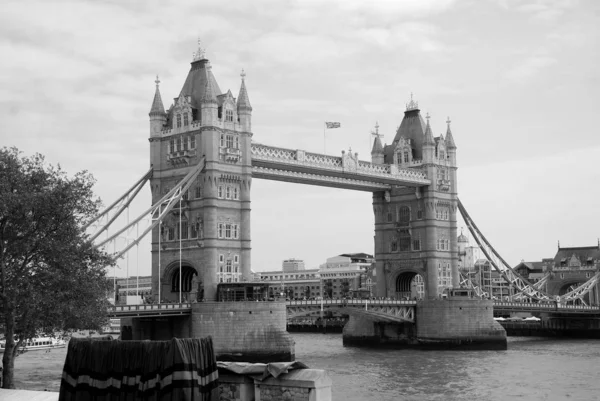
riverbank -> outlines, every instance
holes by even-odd
[[[15,388],[20,389],[43,391],[59,392],[61,378],[67,351],[67,348],[52,349],[48,352],[44,350],[30,351],[20,355],[15,360]]]

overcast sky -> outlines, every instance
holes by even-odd
[[[167,109],[183,85],[199,37],[206,48],[220,89],[238,95],[241,69],[245,69],[248,92],[253,109],[253,140],[265,144],[337,155],[350,148],[363,160],[370,160],[370,132],[377,121],[385,143],[392,141],[412,91],[423,113],[430,112],[434,136],[444,132],[448,115],[457,147],[459,196],[483,233],[510,264],[555,256],[558,240],[562,246],[590,246],[598,243],[600,220],[600,136],[598,114],[600,103],[600,1],[504,0],[274,1],[4,1],[0,15],[0,146],[16,146],[26,154],[40,153],[72,174],[85,168],[97,178],[96,192],[107,205],[131,186],[149,167],[149,114],[157,73],[160,77],[162,98]],[[283,258],[304,258],[307,268],[315,268],[333,255],[351,252],[373,253],[373,217],[370,193],[284,183],[254,179],[252,189],[252,267],[255,271],[280,269]],[[149,274],[149,238],[139,250],[140,262],[130,261],[130,270],[138,265],[141,274]],[[339,121],[342,128],[327,131],[324,144],[323,121]],[[132,217],[150,203],[150,190],[146,188],[143,199]]]

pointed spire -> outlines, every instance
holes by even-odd
[[[456,147],[451,130],[450,125],[451,121],[449,117],[448,117],[446,122],[447,124],[447,130],[445,142],[446,142],[446,147],[449,149],[456,149]]]
[[[245,110],[252,111],[252,107],[251,107],[247,91],[245,84],[245,77],[246,75],[244,70],[242,69],[240,76],[241,76],[241,85],[237,101],[237,105],[238,111],[241,110]]]
[[[375,137],[375,140],[374,140],[372,149],[371,154],[383,154],[383,148],[380,137],[379,130],[379,126],[378,122],[376,122],[375,129],[375,131],[371,131],[371,135]]]
[[[206,81],[204,94],[201,100],[202,103],[209,103],[218,104],[217,100],[215,92],[214,93],[212,82],[211,84],[210,73],[211,67],[209,63],[208,62],[205,69],[206,73]]]
[[[160,92],[159,87],[160,80],[159,79],[158,74],[155,81],[156,87],[155,93],[151,109],[149,114],[151,115],[156,114],[164,114],[165,112]]]
[[[383,147],[379,136],[378,134],[375,138],[372,149],[371,154],[383,154]]]
[[[426,116],[427,121],[426,130],[425,132],[424,145],[435,145],[435,141],[434,141],[431,129],[430,122],[430,116],[428,112]]]

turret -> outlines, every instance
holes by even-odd
[[[378,130],[379,126],[377,122],[375,126],[375,131],[371,133],[375,138],[373,145],[372,152],[371,150],[372,163],[377,164],[384,164],[384,150],[381,141],[380,136]]]
[[[204,90],[204,94],[201,99],[201,120],[203,125],[208,126],[213,126],[217,124],[218,103],[216,95],[214,92],[210,77],[210,71],[211,67],[209,63],[207,63],[205,68],[206,74],[206,78]]]
[[[431,129],[430,124],[430,117],[428,113],[426,117],[427,120],[422,149],[423,159],[423,163],[431,163],[434,161],[435,151],[435,143]]]
[[[242,68],[241,77],[241,85],[237,102],[237,112],[239,120],[240,127],[242,131],[247,132],[251,132],[251,119],[252,109],[245,84],[245,73]]]
[[[155,82],[156,84],[156,88],[154,97],[150,112],[149,111],[150,123],[150,137],[156,137],[160,136],[163,128],[166,123],[167,119],[162,100],[159,88],[160,81],[157,75]]]
[[[447,130],[445,142],[447,151],[448,153],[448,158],[452,166],[456,166],[456,150],[457,148],[454,141],[450,126],[451,121],[449,117],[448,117],[446,122],[447,124]]]

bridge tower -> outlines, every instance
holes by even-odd
[[[375,218],[375,251],[377,283],[377,293],[381,296],[414,298],[417,294],[415,276],[420,275],[424,282],[425,298],[436,299],[445,288],[459,287],[457,229],[457,168],[456,149],[448,118],[446,135],[433,136],[429,115],[424,120],[412,95],[392,144],[383,146],[378,135],[375,139],[372,152],[372,162],[378,164],[389,164],[392,170],[399,168],[417,169],[425,172],[432,183],[424,187],[397,187],[388,192],[376,192],[372,195]]]
[[[180,283],[183,301],[195,299],[215,300],[217,283],[222,282],[236,282],[250,279],[251,259],[250,218],[251,154],[251,119],[252,109],[245,84],[245,75],[242,70],[239,95],[236,99],[229,90],[222,94],[203,49],[199,47],[192,60],[190,70],[180,92],[168,110],[164,110],[157,77],[156,91],[150,113],[150,162],[153,168],[153,176],[151,180],[152,202],[156,202],[173,188],[204,157],[207,164],[180,203],[152,234],[152,285],[154,297],[179,301]]]

